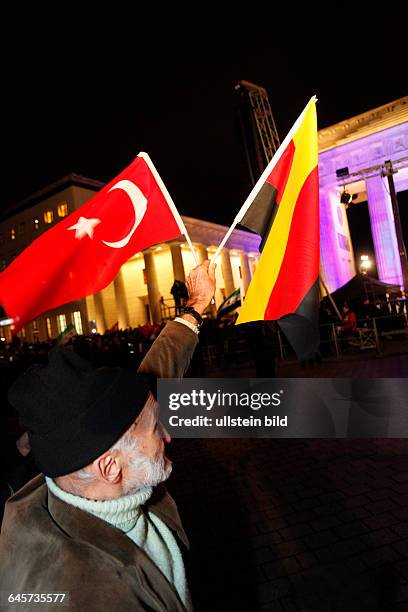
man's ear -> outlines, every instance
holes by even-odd
[[[109,452],[109,453],[103,455],[96,459],[93,463],[94,468],[96,472],[100,479],[110,484],[116,484],[120,482],[122,478],[122,465],[118,454]]]

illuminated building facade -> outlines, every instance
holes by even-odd
[[[392,204],[386,178],[381,175],[383,164],[389,159],[398,172],[393,176],[396,192],[408,190],[408,96],[319,131],[319,161],[321,236],[321,261],[322,275],[329,291],[333,291],[347,282],[356,273],[352,245],[345,208],[340,202],[341,193],[345,187],[355,203],[367,201],[379,280],[402,285],[403,280]],[[349,172],[342,177],[337,176],[342,169]]]
[[[402,285],[402,274],[392,206],[386,182],[378,168],[389,159],[398,171],[393,178],[397,192],[408,189],[408,96],[319,131],[319,160],[321,239],[321,275],[330,292],[347,282],[356,272],[352,244],[345,207],[339,200],[345,184],[354,202],[368,201],[368,205],[379,280]],[[195,264],[191,251],[183,240],[174,240],[136,254],[124,264],[115,280],[98,294],[64,305],[45,314],[26,326],[20,334],[30,341],[51,339],[72,322],[80,333],[102,332],[112,328],[136,327],[148,321],[157,322],[174,315],[173,302],[170,290],[175,279],[183,281]],[[0,268],[4,269],[29,243],[64,217],[80,207],[104,184],[76,175],[69,175],[32,196],[13,209],[0,225]],[[248,232],[235,230],[218,260],[216,306],[239,286],[245,291],[251,279],[258,260],[259,237]],[[227,231],[228,227],[188,217],[182,217],[201,261],[211,256]],[[347,176],[339,177],[340,169],[347,170]],[[5,328],[4,334],[10,338],[10,330]]]
[[[19,335],[28,341],[45,340],[56,337],[68,324],[73,323],[79,333],[88,333],[94,330],[101,333],[112,328],[136,327],[149,321],[157,323],[166,318],[174,317],[174,302],[170,291],[175,279],[184,281],[190,270],[196,265],[190,249],[182,238],[150,248],[136,254],[124,264],[113,282],[97,294],[59,307],[48,312],[26,325]],[[23,201],[1,224],[0,237],[0,262],[3,270],[31,242],[64,217],[80,207],[104,185],[77,175],[70,175]],[[245,292],[251,279],[259,257],[258,248],[260,237],[245,231],[236,229],[221,254],[216,271],[217,284],[216,307],[240,285]],[[220,243],[228,228],[224,226],[188,217],[182,217],[201,262],[210,257]],[[11,330],[4,327],[4,334],[9,340]]]

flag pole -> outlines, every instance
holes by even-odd
[[[149,155],[145,152],[141,152],[137,156],[144,159],[156,180],[170,208],[177,223],[181,233],[185,236],[187,242],[192,252],[193,257],[196,265],[199,265],[199,259],[196,251],[193,246],[192,242],[189,235],[181,216],[176,207],[173,200],[170,195],[166,187],[154,165]]]
[[[326,292],[327,296],[335,311],[339,319],[342,321],[343,319],[337,306],[335,302],[323,280],[323,278],[321,274],[319,274],[319,279],[323,287]]]
[[[184,234],[187,242],[190,247],[196,265],[199,265],[199,259],[196,251],[195,248],[194,248],[186,228],[184,228]]]
[[[304,109],[292,127],[269,163],[253,188],[236,216],[233,223],[229,229],[218,247],[211,260],[211,263],[215,261],[238,223],[239,223],[253,202],[275,166],[276,166],[284,151],[298,129],[310,104],[318,102],[316,96],[312,96]]]

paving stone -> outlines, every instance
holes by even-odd
[[[363,535],[369,531],[369,528],[363,523],[359,521],[354,521],[356,522],[351,522],[335,528],[332,530],[342,538],[346,538],[346,537]]]
[[[283,558],[292,556],[305,551],[305,547],[304,543],[300,540],[290,540],[292,541],[283,542],[278,545],[274,546],[274,551],[278,559],[279,558]]]
[[[388,546],[370,550],[364,553],[359,557],[370,567],[376,567],[400,560],[402,558],[401,554],[390,546]]]
[[[398,518],[395,515],[395,511],[392,513],[383,513],[376,516],[368,517],[363,519],[362,521],[369,529],[374,530],[378,529],[382,527],[386,527],[400,522]]]
[[[300,553],[296,555],[296,557],[301,566],[305,569],[309,568],[317,564],[317,562],[318,562],[316,557],[313,553],[309,552],[304,552],[306,553]]]
[[[338,541],[339,538],[331,530],[327,530],[309,535],[304,537],[303,539],[307,546],[308,547],[314,549],[321,548],[328,545],[331,545]]]
[[[325,516],[315,520],[311,522],[311,526],[315,531],[319,531],[333,528],[338,526],[342,524],[341,519],[336,516]]]
[[[408,558],[408,539],[405,539],[400,541],[393,544],[393,548],[406,558]]]
[[[288,557],[277,562],[265,564],[263,567],[263,570],[267,578],[275,579],[281,576],[287,576],[294,573],[299,572],[302,568],[298,561],[297,561],[295,557]]]
[[[284,579],[277,579],[279,580],[274,580],[259,586],[259,600],[261,604],[278,600],[288,594],[291,588],[290,580]]]
[[[390,544],[399,540],[401,538],[394,532],[388,528],[378,530],[369,532],[361,536],[362,541],[366,543],[370,547],[381,546],[386,544]]]
[[[259,610],[283,612],[350,612],[355,609],[373,612],[403,612],[408,585],[408,509],[405,505],[408,492],[408,480],[398,479],[398,475],[408,473],[408,445],[397,440],[299,440],[178,440],[176,452],[172,456],[175,468],[169,487],[177,503],[191,543],[191,582],[194,586],[195,604],[198,612],[209,610],[255,612]],[[391,598],[397,593],[398,601]]]
[[[408,522],[403,522],[405,523],[399,523],[391,526],[392,531],[393,531],[401,537],[403,538],[408,536]]]
[[[284,541],[288,540],[297,539],[308,534],[313,532],[313,524],[311,525],[307,523],[301,524],[296,524],[284,529],[279,530],[279,534]]]
[[[392,594],[396,602],[408,602],[408,585],[402,585],[397,588]]]

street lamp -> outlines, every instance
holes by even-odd
[[[369,255],[361,255],[360,259],[361,261],[360,266],[360,270],[362,274],[367,274],[368,271],[371,267],[372,263],[368,256]]]

